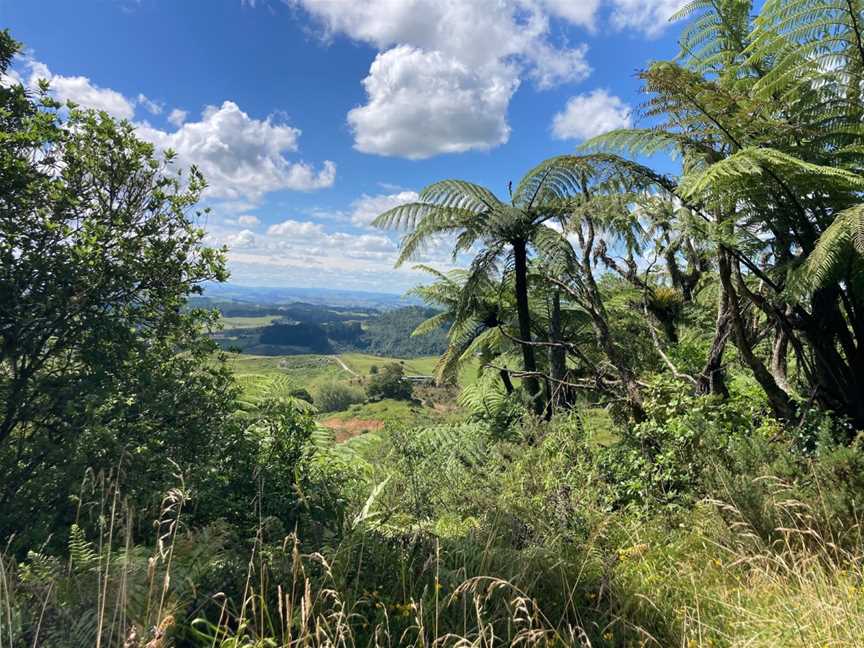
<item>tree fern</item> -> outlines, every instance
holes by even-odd
[[[832,224],[822,233],[815,247],[792,277],[789,288],[792,293],[800,296],[817,288],[842,282],[849,282],[852,289],[864,299],[864,205],[858,205],[839,214]]]

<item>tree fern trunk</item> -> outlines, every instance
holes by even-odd
[[[718,252],[718,269],[722,287],[727,296],[730,313],[732,337],[743,361],[748,366],[765,393],[775,416],[782,420],[791,421],[795,414],[795,408],[788,394],[780,388],[772,375],[764,363],[754,352],[752,344],[748,337],[741,313],[736,292],[732,282],[732,269],[730,255],[726,249],[721,248]]]
[[[703,395],[717,395],[726,399],[729,395],[725,380],[725,372],[722,365],[723,357],[730,333],[731,321],[731,314],[729,308],[728,297],[722,288],[718,300],[718,312],[715,327],[715,332],[705,365],[697,380],[696,392]]]
[[[529,307],[527,278],[527,249],[525,241],[513,241],[515,284],[515,292],[520,338],[527,342],[532,342],[530,309]],[[536,376],[528,376],[523,379],[523,384],[532,400],[532,409],[538,414],[543,413],[544,405],[539,382]],[[521,344],[524,370],[528,372],[536,372],[537,368],[534,349],[530,344]]]
[[[550,373],[552,379],[550,405],[560,405],[566,407],[569,403],[568,390],[562,385],[566,372],[566,352],[563,346],[553,346],[548,349]],[[549,328],[549,342],[562,342],[560,294],[556,288],[553,292]]]

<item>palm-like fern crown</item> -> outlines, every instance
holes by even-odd
[[[729,227],[714,229],[713,236],[749,255],[771,255],[779,272],[813,250],[819,237],[845,211],[861,202],[864,145],[861,94],[864,66],[864,18],[861,0],[767,0],[759,15],[753,18],[751,3],[743,0],[693,0],[678,13],[692,20],[681,37],[681,53],[676,62],[657,63],[641,74],[649,97],[641,111],[653,127],[612,132],[587,143],[586,148],[636,155],[665,151],[682,156],[683,175],[671,189],[699,214],[712,218],[722,213]],[[835,246],[849,239],[847,235],[832,238]],[[827,264],[833,255],[819,256]]]
[[[456,377],[461,366],[478,354],[491,357],[501,352],[503,340],[497,327],[502,321],[503,313],[513,311],[501,300],[506,300],[506,295],[495,283],[493,275],[483,272],[454,270],[446,274],[428,266],[422,265],[416,267],[436,277],[433,283],[417,287],[412,291],[429,304],[443,309],[419,325],[412,335],[421,335],[449,323],[448,338],[448,347],[436,366],[436,379],[440,382],[450,381]]]

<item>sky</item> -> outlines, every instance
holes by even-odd
[[[14,77],[27,85],[48,78],[55,95],[135,123],[140,137],[177,153],[179,165],[197,165],[210,183],[202,202],[212,209],[205,223],[207,245],[227,245],[231,282],[242,285],[331,288],[400,293],[426,278],[412,264],[425,263],[445,271],[466,261],[453,258],[446,239],[432,244],[412,262],[394,269],[400,233],[374,229],[369,222],[385,209],[413,200],[424,186],[445,178],[458,178],[483,184],[503,198],[510,182],[547,157],[574,152],[582,140],[609,130],[640,124],[638,71],[654,60],[674,58],[679,25],[667,21],[682,0],[0,0],[0,24],[27,47],[15,64]]]

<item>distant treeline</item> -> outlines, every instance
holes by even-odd
[[[217,301],[204,297],[190,298],[189,307],[204,308],[217,308],[224,317],[255,317],[273,315],[277,315],[286,319],[310,323],[322,323],[363,319],[380,314],[380,310],[366,306],[325,306],[301,302],[286,304],[258,304],[246,302],[228,301]]]

